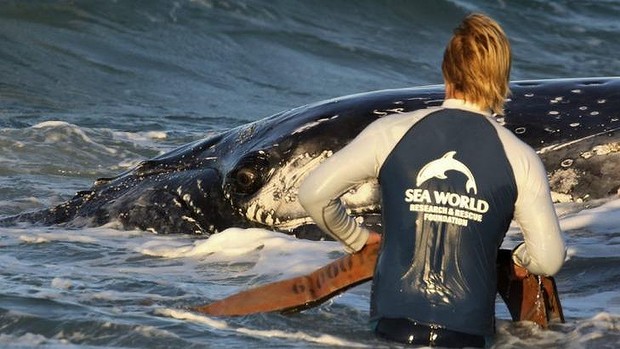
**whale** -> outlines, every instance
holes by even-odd
[[[294,108],[181,146],[165,154],[144,161],[132,169],[112,177],[96,179],[92,185],[56,207],[0,218],[0,226],[12,225],[24,222],[41,225],[61,225],[69,228],[107,225],[121,229],[138,229],[160,234],[181,233],[207,237],[230,227],[246,228],[259,227],[294,235],[300,238],[317,240],[328,238],[310,219],[297,200],[298,187],[310,171],[347,144],[370,123],[380,118],[440,105],[445,97],[442,84],[375,91],[339,97]],[[495,120],[537,151],[548,173],[550,186],[556,201],[587,201],[617,196],[620,184],[620,77],[597,77],[589,78],[549,79],[510,82],[511,93],[503,116],[495,116]],[[378,183],[370,180],[349,190],[341,198],[350,213],[363,225],[381,232],[381,207]]]
[[[418,187],[431,178],[446,179],[447,177],[446,172],[451,170],[459,172],[463,174],[467,177],[466,187],[466,191],[475,194],[477,193],[477,186],[473,175],[467,166],[454,158],[456,151],[449,151],[440,158],[432,161],[422,167],[416,178],[416,186]]]

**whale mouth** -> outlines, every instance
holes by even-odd
[[[277,231],[303,239],[316,240],[333,240],[331,237],[321,230],[307,214],[304,209],[295,205],[280,206],[281,210],[277,208],[268,211],[258,207],[258,203],[255,202],[243,211],[243,215],[248,221],[256,223],[256,226],[263,227]],[[354,217],[359,224],[374,230],[378,232],[382,232],[381,221],[381,212],[380,205],[371,200],[361,203],[359,198],[351,198],[349,194],[345,194],[345,198],[350,200],[343,200],[348,212]]]
[[[306,218],[300,218],[286,222],[286,224],[278,227],[279,230],[284,230],[285,233],[292,235],[298,238],[317,241],[324,240],[335,240],[324,232],[308,217]],[[375,212],[368,212],[355,214],[353,215],[359,224],[375,232],[382,233],[383,231],[381,211],[377,211]]]
[[[300,205],[297,196],[299,185],[305,177],[301,174],[308,172],[318,164],[318,160],[314,159],[300,167],[281,169],[280,173],[284,174],[264,184],[261,189],[241,202],[237,202],[239,214],[249,222],[253,222],[257,226],[261,226],[288,234],[313,240],[318,240],[329,237],[319,229],[308,215],[307,211]],[[340,197],[348,212],[361,224],[366,224],[373,227],[378,226],[375,218],[372,222],[367,224],[364,219],[369,216],[380,215],[379,185],[377,180],[370,180],[351,189]],[[305,169],[302,173],[299,168]]]

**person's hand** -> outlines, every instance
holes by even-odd
[[[523,279],[527,278],[530,274],[528,270],[526,268],[516,264],[517,263],[513,263],[513,275],[518,279]]]
[[[525,248],[525,244],[523,242],[513,249],[512,254],[512,271],[514,276],[518,279],[525,279],[530,274],[528,270],[522,265],[519,255],[523,252],[519,251]]]
[[[380,243],[382,238],[381,234],[377,233],[378,232],[371,231],[369,234],[368,239],[365,245],[369,245],[373,244]]]

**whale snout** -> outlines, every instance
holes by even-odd
[[[217,169],[208,167],[175,172],[166,174],[166,180],[160,184],[157,177],[146,179],[144,183],[111,203],[107,210],[111,217],[117,217],[125,229],[140,229],[154,232],[160,234],[171,234],[176,233],[209,235],[224,229],[230,222],[234,214],[231,209],[222,198],[222,177]]]

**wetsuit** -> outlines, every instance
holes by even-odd
[[[404,328],[408,335],[400,341],[449,346],[449,342],[429,342],[429,337],[462,335],[470,346],[481,345],[479,340],[494,333],[494,309],[496,290],[496,274],[495,267],[497,252],[513,218],[520,226],[526,243],[515,251],[515,260],[534,274],[554,275],[564,262],[565,248],[550,196],[545,169],[534,151],[478,108],[461,100],[449,99],[442,106],[383,118],[371,124],[347,146],[327,160],[308,176],[300,188],[299,199],[317,225],[344,244],[349,252],[361,250],[370,233],[348,215],[339,197],[350,188],[374,178],[378,178],[381,190],[384,237],[374,277],[371,301],[371,320],[377,322],[377,333],[390,337],[390,329]],[[413,336],[427,336],[420,341]]]

